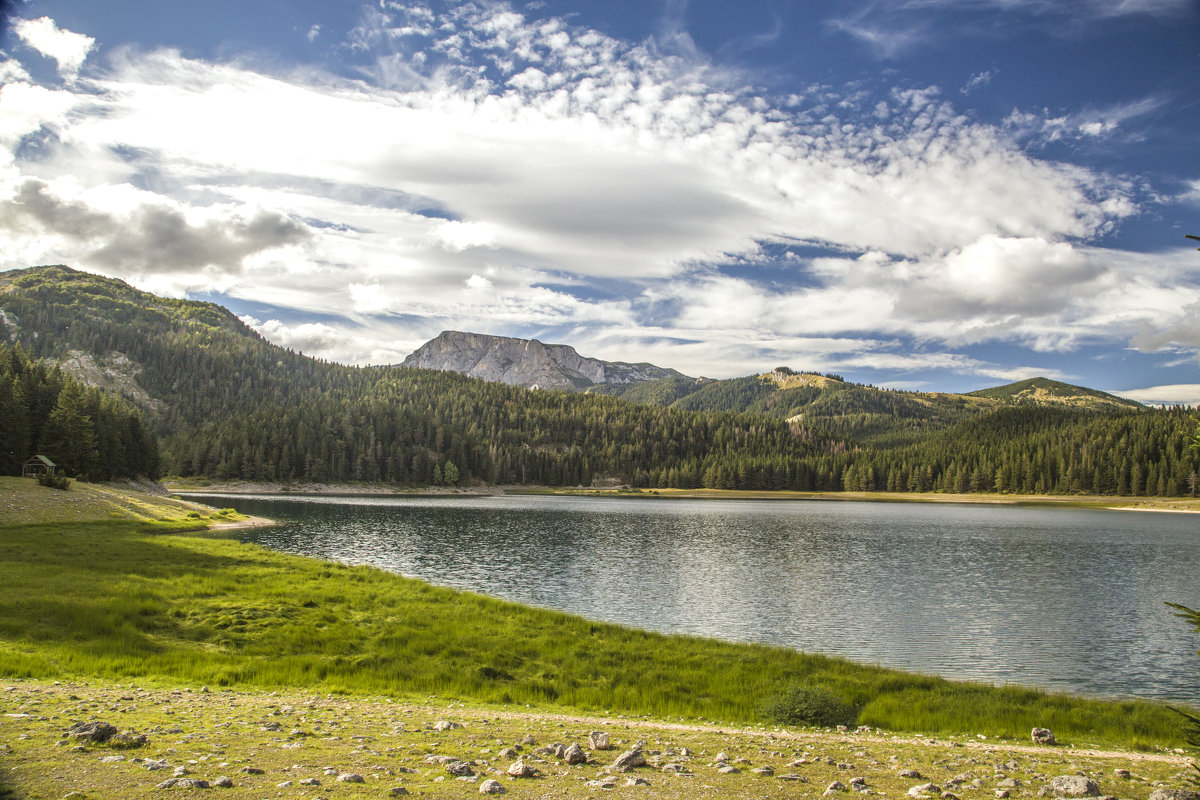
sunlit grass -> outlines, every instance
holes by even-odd
[[[186,518],[150,524],[116,520],[69,524],[43,523],[0,528],[0,674],[22,677],[92,676],[214,686],[301,687],[356,694],[435,695],[488,702],[740,723],[763,722],[763,706],[784,688],[800,681],[824,686],[862,710],[858,722],[895,730],[1026,738],[1033,726],[1051,727],[1062,741],[1130,746],[1175,746],[1179,737],[1177,717],[1162,705],[1146,702],[1115,703],[948,681],[777,648],[650,633],[433,586],[380,571],[277,553],[210,534],[170,533],[191,523]]]

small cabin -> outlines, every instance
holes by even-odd
[[[44,456],[40,455],[36,455],[26,461],[23,465],[22,475],[25,477],[37,477],[42,474],[54,475],[57,466],[51,460]]]

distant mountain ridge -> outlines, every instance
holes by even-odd
[[[582,356],[570,345],[545,344],[535,339],[523,339],[457,331],[445,331],[407,357],[401,365],[405,367],[456,372],[488,381],[530,388],[582,391],[596,385],[623,385],[663,379],[690,379],[676,371],[645,363],[634,364],[606,361]]]

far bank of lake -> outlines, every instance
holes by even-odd
[[[238,533],[242,538],[281,550],[377,567],[437,583],[642,628],[775,644],[954,678],[1019,684],[1100,696],[1131,696],[1200,703],[1199,638],[1163,604],[1167,601],[1199,606],[1200,529],[1187,514],[1115,514],[1107,510],[1002,504],[977,505],[869,502],[783,503],[753,500],[596,498],[547,496],[361,497],[237,495],[238,510],[282,521],[281,527]],[[229,495],[208,495],[206,501],[227,506]]]

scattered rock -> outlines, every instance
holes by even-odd
[[[740,770],[736,767],[732,765],[728,764],[724,764],[717,768],[717,772],[721,774],[735,774],[740,773]]]
[[[636,747],[623,753],[614,761],[610,768],[616,771],[623,772],[627,772],[634,768],[646,765],[645,757],[640,747]]]
[[[1033,743],[1038,744],[1052,745],[1056,744],[1054,735],[1049,729],[1043,728],[1033,728],[1031,732],[1031,736]]]
[[[587,757],[580,746],[576,743],[572,743],[569,747],[565,748],[562,757],[568,765],[582,764],[587,762]]]
[[[479,786],[479,792],[483,794],[503,794],[507,792],[507,789],[499,782],[493,779],[489,779],[483,781]]]
[[[120,755],[111,755],[100,758],[100,763],[114,763],[121,762],[125,761],[125,757]]]
[[[1049,789],[1054,796],[1063,797],[1096,797],[1100,795],[1099,787],[1095,780],[1083,776],[1071,775],[1055,776],[1050,782]],[[1171,798],[1171,800],[1184,800],[1184,798]],[[1160,798],[1160,800],[1167,800],[1167,798]],[[1200,800],[1199,796],[1196,800]]]
[[[1013,778],[1006,778],[1000,781],[996,784],[998,788],[1012,789],[1022,787],[1022,782]]]
[[[649,781],[641,777],[631,776],[626,780],[625,787],[647,786],[651,785]]]
[[[225,788],[232,788],[234,785],[233,781],[227,776],[219,776],[211,782],[212,787]]]
[[[365,783],[363,776],[356,773],[342,773],[337,776],[336,782],[345,783],[357,783],[355,784]]]
[[[1158,788],[1150,795],[1149,800],[1200,800],[1200,792],[1184,789]]]
[[[95,720],[81,722],[71,725],[67,732],[68,737],[78,740],[102,743],[107,741],[118,733],[118,728],[106,722]]]
[[[835,780],[829,784],[823,794],[828,795],[837,793],[846,789],[845,785],[840,782]]]
[[[1005,800],[1011,796],[1011,791],[1008,789],[996,789],[995,792],[995,797],[999,800]]]
[[[306,778],[299,781],[299,784],[303,786],[320,786],[321,782],[316,777],[309,777],[311,778]]]
[[[774,769],[768,765],[765,765],[749,770],[754,774],[765,776],[774,776]]]
[[[210,788],[210,784],[206,780],[187,778],[175,777],[162,782],[155,787],[159,789],[180,788],[205,789]]]
[[[663,765],[660,769],[661,772],[671,774],[691,774],[689,769],[685,765],[678,763],[673,762]]]
[[[148,740],[146,735],[132,732],[133,731],[123,731],[113,735],[108,739],[108,743],[111,747],[121,749],[134,749],[142,746],[146,744]]]
[[[513,748],[505,748],[498,752],[499,758],[510,759],[515,759],[519,758],[519,752]]]
[[[475,774],[471,767],[470,763],[460,760],[454,760],[445,765],[446,772],[457,777],[473,777]]]
[[[539,773],[535,768],[527,764],[522,760],[517,760],[508,767],[505,771],[507,774],[515,778],[535,778]]]
[[[610,789],[616,787],[616,780],[610,777],[602,777],[587,782],[586,785],[591,788]]]
[[[589,735],[588,740],[590,749],[595,750],[607,750],[611,749],[610,737],[607,732],[597,731],[592,731]]]
[[[1114,776],[1118,778],[1127,780],[1132,778],[1132,774],[1128,769],[1118,768],[1114,770]]]
[[[170,768],[169,762],[165,759],[160,760],[148,759],[142,765],[149,771],[155,771]]]
[[[393,797],[398,796],[405,796],[409,795],[409,791],[405,787],[401,787],[393,787],[388,790],[388,795]]]
[[[265,774],[265,770],[257,767],[249,766],[245,766],[240,769],[239,773],[243,774],[256,775],[260,775]]]
[[[437,731],[445,731],[463,728],[461,724],[450,721],[442,720],[434,723],[432,728]]]
[[[914,786],[909,789],[907,793],[909,797],[927,797],[933,795],[940,795],[942,792],[941,787],[932,783],[927,783]]]
[[[917,769],[907,769],[898,772],[898,777],[903,778],[919,780],[924,777]]]

